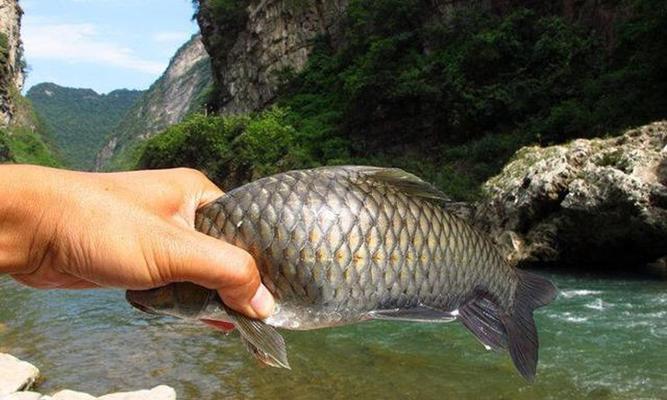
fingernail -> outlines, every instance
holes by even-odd
[[[253,297],[250,303],[251,306],[257,315],[261,318],[266,318],[272,315],[275,306],[275,302],[272,295],[264,285],[260,284],[257,291]]]

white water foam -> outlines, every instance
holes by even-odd
[[[565,298],[570,298],[583,296],[587,296],[600,294],[603,292],[596,290],[576,289],[578,290],[564,290],[559,293]]]
[[[594,302],[583,305],[587,308],[595,310],[601,311],[609,307],[611,305],[608,303],[606,303],[602,301],[603,300],[599,298],[594,301]]]
[[[569,322],[577,323],[586,322],[588,321],[588,318],[584,317],[577,317],[571,316],[573,317],[566,317],[565,320]]]

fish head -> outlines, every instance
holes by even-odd
[[[165,286],[147,290],[128,290],[126,293],[126,300],[134,307],[146,313],[160,315],[167,315],[185,319],[200,319],[211,302],[212,297],[217,297],[217,293],[206,288],[190,283],[184,282],[182,283],[173,283]]]

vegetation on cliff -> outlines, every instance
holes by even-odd
[[[10,89],[10,95],[15,108],[14,118],[9,126],[4,129],[0,129],[0,163],[7,162],[15,162],[57,167],[62,165],[61,157],[53,140],[46,131],[43,123],[34,110],[30,101],[18,93],[15,89]]]
[[[218,182],[229,180],[237,183],[276,170],[325,164],[358,163],[400,166],[428,178],[456,198],[471,199],[479,195],[479,184],[498,171],[518,148],[529,143],[559,143],[573,138],[600,136],[667,116],[667,84],[661,71],[667,70],[667,5],[644,0],[625,0],[618,3],[630,15],[619,22],[612,43],[604,43],[596,32],[550,11],[550,7],[516,8],[500,14],[474,8],[464,8],[447,18],[435,17],[430,0],[351,0],[340,29],[344,37],[333,46],[331,38],[321,37],[315,44],[306,69],[298,73],[283,71],[284,90],[275,103],[280,107],[257,115],[230,117],[197,117],[158,136],[145,146],[139,167],[188,165],[209,171]],[[268,117],[279,138],[268,136],[265,142],[248,131],[248,126],[266,126]],[[266,145],[269,156],[244,141]],[[236,5],[243,2],[220,1],[215,4]],[[210,126],[224,127],[223,133]]]

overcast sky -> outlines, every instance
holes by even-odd
[[[24,11],[22,33],[26,57],[30,69],[25,86],[26,90],[37,83],[50,82],[69,87],[91,88],[102,94],[118,88],[146,89],[161,75],[174,53],[199,28],[192,20],[193,9],[191,0],[19,0]]]

